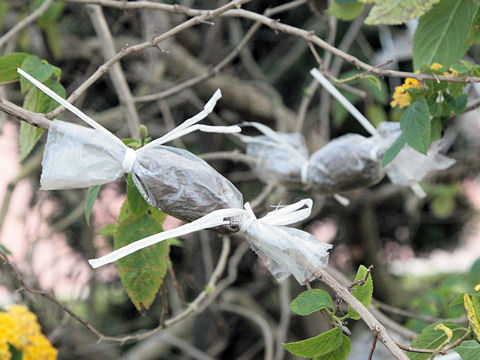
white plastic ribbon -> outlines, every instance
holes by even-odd
[[[304,220],[310,215],[313,203],[312,199],[304,199],[295,203],[267,213],[263,218],[257,219],[254,214],[248,202],[244,205],[244,209],[223,209],[214,211],[192,222],[183,225],[174,229],[162,232],[134,242],[97,259],[87,260],[94,269],[116,261],[135,252],[144,248],[172,238],[182,236],[194,232],[223,225],[229,224],[231,220],[224,220],[227,218],[240,218],[240,230],[246,233],[252,222],[257,221],[271,225],[287,225]]]
[[[312,207],[312,199],[305,199],[293,204],[274,210],[258,220],[247,202],[242,209],[228,209],[216,210],[197,220],[174,229],[157,234],[134,242],[97,259],[88,260],[90,265],[95,268],[114,262],[139,250],[172,238],[205,229],[238,222],[240,229],[244,233],[252,248],[263,261],[272,274],[279,282],[292,274],[301,285],[306,279],[313,280],[314,276],[311,269],[325,267],[328,261],[328,251],[333,245],[322,243],[311,234],[297,229],[284,226],[303,220],[310,215]]]
[[[127,147],[119,138],[73,105],[68,102],[46,86],[21,69],[17,68],[18,73],[24,77],[42,91],[65,107],[99,132],[123,147],[125,150],[125,158],[121,165],[126,173],[132,170],[137,154],[143,152],[152,147],[164,144],[197,130],[204,132],[227,133],[237,133],[241,131],[240,126],[214,126],[202,125],[196,124],[211,113],[217,102],[222,96],[219,88],[212,97],[206,104],[201,112],[191,118],[186,120],[180,125],[161,137],[149,143],[140,149],[136,150],[134,154],[132,149]]]

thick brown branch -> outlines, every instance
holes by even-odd
[[[18,119],[19,120],[24,121],[36,127],[47,129],[49,128],[51,122],[44,114],[32,112],[16,105],[5,99],[0,96],[0,110]]]

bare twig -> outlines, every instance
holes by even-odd
[[[220,292],[213,291],[227,264],[228,256],[230,252],[230,238],[224,235],[223,242],[222,251],[213,273],[203,291],[190,303],[186,309],[172,318],[165,321],[164,324],[148,331],[137,334],[126,335],[121,337],[114,337],[106,335],[101,332],[85,320],[59,301],[52,295],[42,290],[34,289],[30,288],[25,282],[22,275],[14,264],[10,260],[3,250],[0,247],[0,257],[10,269],[14,275],[21,287],[17,291],[24,291],[36,295],[40,295],[53,303],[67,313],[73,318],[79,322],[98,337],[100,341],[107,341],[116,342],[121,344],[132,341],[139,341],[147,338],[157,333],[161,330],[171,326],[203,310],[206,307],[201,307],[205,303],[210,304],[212,300],[218,296]]]
[[[374,334],[378,332],[378,337],[384,345],[396,359],[403,360],[408,360],[409,358],[403,353],[395,342],[388,333],[385,328],[362,303],[349,292],[347,287],[343,286],[338,282],[324,269],[312,269],[313,274],[321,281],[331,288],[336,294],[338,296],[356,311]]]
[[[257,314],[250,309],[244,308],[240,306],[227,303],[221,303],[218,308],[223,311],[231,312],[244,317],[248,319],[257,324],[260,328],[265,341],[265,345],[264,360],[273,360],[273,355],[274,343],[272,331],[267,321]]]
[[[206,161],[221,160],[227,160],[237,162],[242,162],[253,167],[256,163],[255,158],[245,154],[241,153],[238,151],[221,151],[217,152],[206,153],[197,155]]]
[[[372,359],[376,345],[378,337],[378,334],[374,334],[374,337],[372,343],[370,352],[368,358],[368,360],[372,360]]]
[[[138,113],[135,107],[134,100],[122,69],[121,65],[117,62],[110,67],[109,72],[114,87],[118,95],[121,104],[125,106],[126,110],[126,120],[130,134],[134,139],[140,140],[138,130],[139,132],[140,121]],[[87,7],[89,15],[96,33],[102,44],[102,50],[104,58],[108,59],[116,54],[114,43],[112,36],[101,7],[97,5],[89,5]]]
[[[30,24],[42,15],[49,7],[52,4],[53,0],[45,0],[40,6],[29,15],[19,22],[11,29],[0,38],[0,48],[19,32]]]
[[[471,334],[471,330],[469,328],[464,335],[452,343],[444,346],[439,349],[430,349],[416,348],[397,343],[398,347],[409,352],[422,353],[437,355],[438,354],[445,355],[449,352],[448,351],[459,345]]]
[[[154,37],[150,40],[133,46],[127,47],[123,49],[112,57],[102,65],[84,82],[68,97],[67,101],[72,103],[77,99],[97,80],[107,72],[110,67],[128,55],[144,50],[151,47],[155,47],[161,42],[190,27],[200,24],[204,21],[219,16],[232,8],[240,6],[251,0],[234,0],[214,10],[203,10],[194,17],[182,23],[168,31],[158,36]],[[63,106],[59,106],[54,110],[47,114],[47,118],[52,119],[59,115],[64,110]],[[178,12],[185,13],[179,10],[184,8],[177,6],[172,7]],[[116,3],[122,5],[128,2]]]

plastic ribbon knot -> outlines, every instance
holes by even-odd
[[[229,218],[240,217],[240,231],[247,232],[252,224],[256,221],[273,226],[284,225],[288,225],[305,219],[310,215],[313,203],[312,199],[304,199],[295,203],[275,210],[266,214],[263,218],[257,219],[252,210],[249,203],[245,203],[244,209],[223,209],[214,211],[194,221],[171,230],[165,231],[134,242],[97,259],[91,259],[87,262],[94,268],[96,268],[114,262],[137,251],[147,247],[172,238],[182,236],[194,232],[223,225],[230,224]]]

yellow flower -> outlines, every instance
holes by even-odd
[[[410,95],[406,90],[410,88],[414,88],[421,89],[421,84],[417,79],[411,78],[406,78],[404,84],[396,87],[393,96],[393,101],[389,104],[393,107],[397,105],[401,108],[408,107],[411,103],[412,99]]]
[[[0,312],[0,360],[9,360],[12,358],[9,348],[10,344],[23,353],[22,360],[55,360],[57,356],[57,350],[53,347],[45,336],[41,332],[40,326],[35,315],[29,311],[27,307],[20,305],[13,305],[8,308],[6,312]]]
[[[441,64],[437,63],[433,63],[430,67],[430,69],[437,71],[441,69],[442,68],[444,67]]]

